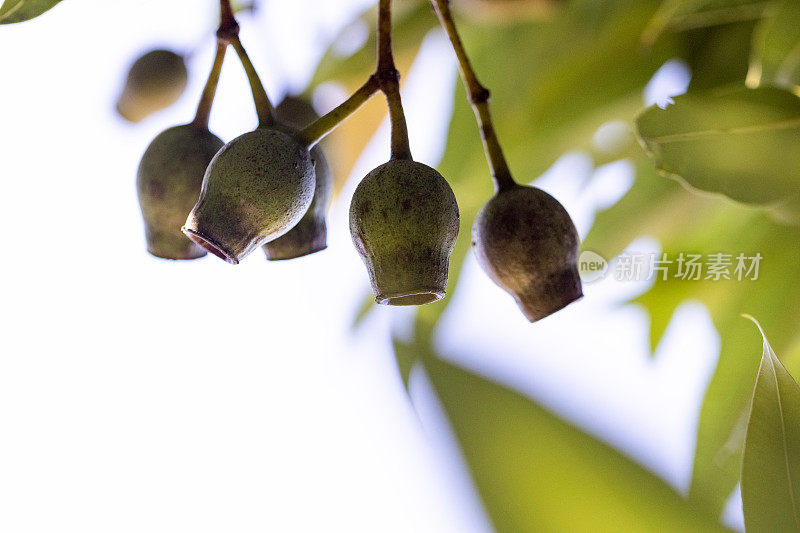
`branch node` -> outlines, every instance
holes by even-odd
[[[470,97],[471,103],[478,105],[479,104],[483,104],[488,102],[490,98],[490,90],[482,86],[479,86],[470,91]]]
[[[217,40],[226,45],[230,45],[234,40],[238,38],[239,32],[239,25],[234,18],[222,21],[216,32]]]

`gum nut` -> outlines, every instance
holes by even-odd
[[[287,95],[275,108],[277,121],[292,128],[301,129],[319,118],[311,102],[307,99],[301,96],[297,96]]]
[[[188,74],[183,56],[168,50],[159,49],[150,51],[136,60],[129,70],[123,90],[117,101],[116,109],[122,117],[132,122],[138,122],[153,113],[168,107],[180,98],[187,84]]]
[[[205,174],[199,200],[187,218],[183,231],[195,242],[229,263],[236,264],[258,247],[285,234],[300,221],[312,202],[315,188],[315,172],[309,151],[291,135],[271,128],[262,128],[242,135],[226,144],[213,158]]]
[[[297,225],[286,234],[266,244],[262,248],[268,260],[285,260],[297,258],[323,250],[327,247],[327,230],[325,217],[329,206],[333,188],[331,172],[320,143],[310,150],[315,169],[316,183],[314,198],[309,209]],[[280,124],[277,129],[283,129],[289,133],[294,133],[319,118],[310,101],[302,96],[294,96],[288,95],[275,108],[277,120]]]
[[[144,220],[147,249],[152,255],[167,259],[193,259],[205,256],[207,252],[183,235],[180,228],[199,196],[205,170],[211,160],[224,143],[204,127],[188,124],[170,128],[159,134],[148,146],[139,165],[137,175],[137,187],[140,206]]]
[[[575,227],[566,210],[555,198],[535,187],[515,185],[501,190],[482,209],[475,220],[472,237],[474,250],[480,265],[493,281],[512,295],[528,320],[534,322],[555,312],[582,297],[581,284],[577,268],[579,238]]]
[[[284,235],[263,245],[264,252],[268,260],[286,260],[300,257],[324,250],[327,246],[327,237],[326,216],[333,189],[331,172],[322,149],[317,145],[312,148],[310,152],[315,172],[315,191],[311,204],[302,219],[289,231]]]
[[[459,227],[459,211],[454,194],[447,182],[436,170],[423,164],[408,160],[392,160],[371,171],[359,184],[354,194],[350,209],[350,230],[353,241],[366,266],[377,303],[389,305],[420,305],[436,301],[444,297],[448,274],[449,258],[455,243]]]

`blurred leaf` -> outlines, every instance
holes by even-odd
[[[5,0],[0,9],[0,24],[5,24],[16,23],[26,21],[34,18],[49,10],[62,0]]]
[[[400,376],[406,391],[408,391],[410,374],[413,367],[416,362],[419,355],[428,349],[418,337],[414,337],[410,342],[403,341],[395,337],[392,339],[393,351]]]
[[[357,329],[363,322],[369,314],[375,307],[376,304],[374,295],[370,289],[368,292],[365,292],[363,300],[356,313],[353,320],[352,329]]]
[[[763,0],[663,0],[661,5],[642,33],[642,42],[647,45],[651,45],[659,39],[667,31],[675,32],[727,24],[760,18],[770,2]]]
[[[753,395],[744,449],[741,488],[745,524],[748,532],[800,531],[800,388],[781,363],[769,344],[762,330],[763,342],[763,352]]]
[[[754,87],[764,83],[770,83],[787,88],[795,88],[800,82],[798,67],[800,67],[800,3],[796,0],[783,0],[776,5],[760,23],[755,34],[752,57],[748,74],[748,85]]]
[[[689,91],[694,92],[729,85],[745,83],[752,46],[752,36],[756,21],[743,21],[734,23],[689,30],[681,34],[681,42],[684,48],[680,56],[686,60],[691,72]]]
[[[253,12],[257,9],[257,5],[255,0],[251,0],[235,1],[231,0],[232,7],[234,14],[245,13],[249,13]]]
[[[739,88],[703,94],[686,94],[675,99],[675,104],[663,109],[651,107],[637,118],[638,133],[661,173],[680,180],[699,190],[723,194],[735,200],[755,204],[779,203],[796,200],[800,189],[800,99],[792,93],[774,88],[747,89]]]
[[[526,397],[428,354],[423,360],[430,380],[448,417],[489,516],[498,532],[554,531],[589,531],[596,532],[727,531],[713,519],[692,506],[663,481],[611,447],[565,422]]]
[[[719,362],[704,399],[698,427],[698,436],[690,498],[720,512],[739,479],[744,424],[757,362],[751,355],[759,346],[741,329],[739,313],[746,311],[757,315],[772,334],[773,343],[787,354],[800,342],[796,324],[800,323],[800,310],[794,304],[800,296],[800,246],[800,228],[775,223],[763,210],[735,204],[721,197],[700,196],[687,191],[674,181],[661,178],[655,172],[651,163],[640,160],[635,184],[617,205],[599,214],[583,246],[608,258],[615,256],[635,238],[646,236],[658,239],[670,259],[681,253],[711,254],[720,252],[754,254],[759,253],[763,256],[758,279],[754,281],[658,279],[650,290],[634,301],[643,306],[651,318],[651,345],[655,348],[678,306],[688,299],[698,300],[706,305],[720,334],[721,346]],[[800,359],[791,359],[792,368],[800,369]]]
[[[553,15],[557,9],[562,8],[565,0],[452,0],[452,6],[457,16],[463,16],[477,22],[493,24],[516,24],[521,21],[542,19]]]

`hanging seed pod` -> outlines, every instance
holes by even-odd
[[[157,49],[149,52],[137,59],[130,68],[123,90],[117,101],[116,108],[119,114],[124,118],[132,122],[138,122],[153,113],[172,105],[183,93],[187,85],[188,73],[183,56],[168,50]]]
[[[435,169],[414,161],[398,159],[389,161],[368,173],[358,186],[354,194],[350,210],[350,230],[356,248],[366,265],[377,303],[389,305],[419,305],[437,301],[445,296],[449,261],[459,229],[459,214],[455,196],[446,181]]]
[[[159,134],[148,146],[139,165],[137,175],[137,186],[139,201],[145,225],[145,231],[148,251],[155,256],[168,259],[194,259],[204,256],[207,252],[182,234],[180,228],[197,200],[206,168],[213,157],[224,143],[204,127],[193,124],[187,124],[170,128]]]
[[[320,146],[315,146],[309,151],[313,162],[316,182],[314,195],[311,203],[305,214],[296,225],[285,234],[263,245],[264,252],[268,260],[286,260],[300,257],[324,250],[327,246],[327,235],[326,216],[332,193],[332,179],[329,165]]]
[[[573,223],[564,207],[554,198],[540,189],[528,186],[512,185],[501,189],[482,209],[475,220],[472,237],[474,250],[479,263],[493,281],[512,295],[529,321],[535,322],[561,309],[583,296],[577,266],[579,238]]]
[[[183,231],[189,238],[229,263],[236,264],[259,246],[286,233],[300,221],[312,202],[315,186],[314,167],[308,150],[290,135],[272,128],[261,128],[240,136],[226,144],[213,158],[204,176],[200,198],[187,218]]]
[[[262,248],[268,260],[286,260],[300,257],[324,250],[327,246],[327,235],[326,216],[333,189],[331,171],[321,147],[318,143],[310,152],[315,171],[316,182],[314,196],[312,202],[303,218],[286,234],[265,244]],[[276,118],[287,133],[294,134],[297,130],[319,118],[310,103],[298,97],[287,96],[276,108]]]

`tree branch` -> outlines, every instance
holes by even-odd
[[[376,76],[373,75],[352,95],[344,102],[331,111],[307,126],[297,134],[297,139],[310,148],[321,140],[326,135],[345,119],[353,113],[373,95],[379,88],[379,82]]]
[[[407,126],[402,104],[399,86],[399,74],[395,67],[392,51],[391,38],[391,0],[380,0],[379,7],[378,34],[378,60],[376,76],[380,84],[381,91],[385,94],[389,110],[391,125],[391,159],[412,159],[409,143]]]
[[[227,47],[227,43],[218,39],[216,53],[213,65],[199,102],[193,123],[199,126],[207,129],[208,127],[211,109],[213,104]]]
[[[460,75],[469,95],[469,99],[478,123],[486,157],[497,191],[516,184],[512,176],[492,122],[489,105],[489,91],[480,83],[467,55],[451,13],[448,0],[430,0],[442,27],[448,36],[458,61]]]

